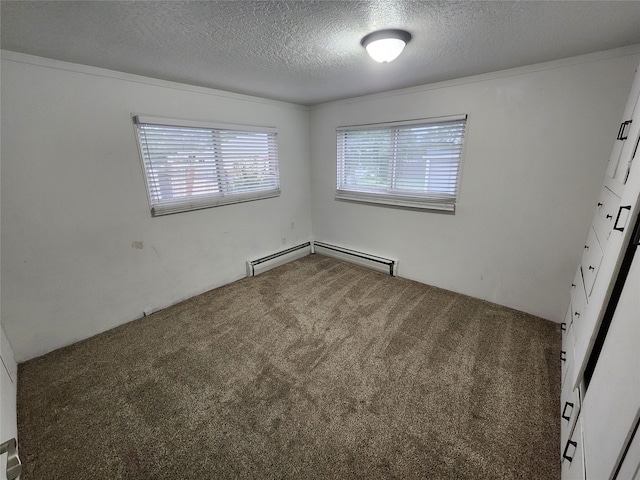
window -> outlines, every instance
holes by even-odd
[[[220,125],[143,116],[134,117],[152,215],[155,216],[278,196],[280,192],[278,167],[277,134],[275,128]]]
[[[457,199],[466,115],[435,119],[337,128],[337,187],[336,198],[341,199],[431,209],[455,211],[455,203]]]

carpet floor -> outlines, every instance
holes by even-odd
[[[517,311],[401,278],[395,278],[316,254],[206,293],[159,312],[19,365],[18,414],[20,454],[24,464],[23,480],[56,479],[451,479],[558,479],[560,475],[559,449],[560,325]]]

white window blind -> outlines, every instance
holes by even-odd
[[[429,120],[422,120],[389,124],[337,128],[337,187],[336,198],[341,199],[431,209],[454,211],[458,192],[463,145],[466,123],[466,115]]]
[[[278,164],[277,134],[274,128],[224,125],[140,116],[134,117],[152,215],[155,216],[272,197],[280,195]]]

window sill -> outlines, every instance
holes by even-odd
[[[455,213],[455,203],[450,203],[416,197],[407,197],[380,195],[362,192],[353,192],[341,190],[336,190],[335,200],[342,200],[380,205],[392,207],[417,209],[422,210],[433,210],[442,212]]]
[[[252,194],[242,194],[211,197],[197,201],[190,201],[172,203],[168,203],[161,205],[153,205],[151,208],[151,215],[155,217],[172,214],[209,208],[225,205],[240,203],[276,197],[280,196],[280,189],[275,190],[256,192]]]

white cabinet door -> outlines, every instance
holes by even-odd
[[[588,298],[591,294],[592,289],[599,270],[603,255],[600,245],[597,239],[595,230],[590,228],[588,237],[585,243],[581,263],[585,291]]]
[[[571,297],[571,308],[572,306],[571,322],[570,326],[573,326],[574,341],[582,335],[584,337],[585,316],[588,305],[587,304],[588,301],[585,292],[585,287],[583,280],[581,267],[578,268],[572,284]]]
[[[15,415],[15,403],[10,400],[15,391],[12,387],[13,385],[6,369],[0,363],[0,419],[1,443],[15,437],[15,433],[11,427],[11,422]],[[0,480],[6,480],[7,453],[0,455]]]
[[[0,429],[0,444],[12,438],[17,438],[16,411],[16,392],[17,366],[14,360],[13,352],[9,343],[0,327]],[[0,480],[6,480],[7,453],[0,455]]]
[[[583,444],[582,422],[579,416],[570,439],[563,447],[561,470],[561,476],[562,480],[585,480],[585,470]]]
[[[640,414],[640,249],[635,255],[616,309],[582,405],[581,414],[583,418],[584,436],[585,465],[588,478],[602,480],[611,479],[624,452]]]
[[[610,189],[620,197],[626,180],[630,162],[632,158],[632,151],[636,148],[638,135],[640,128],[640,116],[638,116],[640,100],[640,74],[636,73],[630,95],[626,105],[617,138],[615,141],[607,169],[605,182]]]
[[[640,433],[637,432],[627,452],[627,454],[619,471],[617,478],[623,480],[627,479],[630,480],[640,480]]]
[[[566,380],[577,386],[586,366],[592,347],[595,342],[602,319],[622,261],[622,252],[630,240],[634,222],[640,212],[640,153],[636,153],[636,160],[632,164],[629,177],[622,194],[621,201],[615,216],[611,234],[601,260],[597,269],[597,276],[593,275],[593,286],[588,301],[589,305],[585,312],[580,314],[580,326],[574,325],[576,329],[575,350],[575,366],[572,376]],[[587,269],[592,265],[595,270],[587,270],[596,274],[596,267],[589,262],[590,258],[587,258]],[[640,111],[637,117],[640,125]]]
[[[573,311],[571,303],[570,303],[565,316],[564,320],[561,324],[562,338],[562,350],[566,350],[565,349],[567,342],[568,335],[568,330],[572,323]]]
[[[561,418],[560,422],[561,426],[561,435],[560,440],[561,456],[567,443],[573,432],[580,409],[579,389],[570,390],[567,383],[564,385],[561,395]]]
[[[612,230],[615,218],[617,214],[620,203],[620,198],[603,185],[599,198],[597,202],[592,224],[596,232],[601,248],[604,251]]]
[[[574,341],[575,335],[573,331],[573,324],[568,330],[566,344],[564,345],[560,355],[561,361],[562,373],[561,380],[563,388],[565,388],[566,380],[572,376],[574,368]],[[570,387],[567,387],[569,392],[574,389]]]

